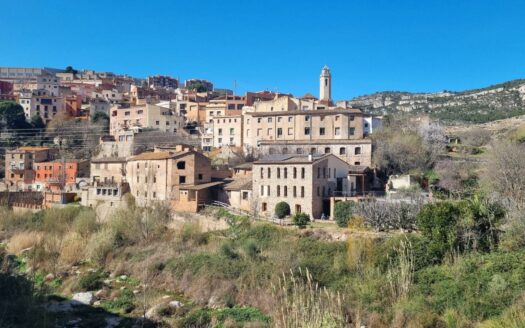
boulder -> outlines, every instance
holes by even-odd
[[[169,308],[173,309],[177,309],[183,306],[184,305],[180,302],[175,300],[174,301],[170,301],[168,304]]]
[[[154,321],[159,319],[160,317],[160,315],[158,313],[161,308],[163,304],[157,304],[146,311],[145,316],[147,319],[154,320]]]
[[[95,299],[95,298],[92,292],[81,292],[73,295],[72,300],[77,302],[78,303],[86,305],[91,305],[94,303]]]

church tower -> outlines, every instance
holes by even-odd
[[[331,102],[331,76],[330,69],[325,65],[322,70],[321,72],[320,79],[320,100],[322,101],[326,101]]]

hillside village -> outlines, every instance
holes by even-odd
[[[0,327],[128,327],[235,328],[239,327],[480,328],[525,327],[525,256],[525,123],[522,82],[516,81],[480,90],[434,94],[381,93],[340,102],[332,98],[332,71],[325,65],[319,74],[319,93],[300,96],[265,90],[238,95],[232,90],[217,88],[212,81],[156,75],[145,79],[94,70],[0,67],[0,152],[3,156],[0,186]]]
[[[313,219],[333,219],[333,205],[340,200],[355,199],[382,193],[385,182],[375,178],[372,167],[372,146],[370,135],[381,126],[381,117],[369,115],[356,108],[336,106],[331,96],[332,81],[330,69],[326,66],[321,70],[319,98],[307,93],[302,97],[266,91],[247,93],[243,96],[234,95],[231,90],[215,89],[210,81],[196,79],[187,80],[181,88],[177,79],[165,76],[152,76],[142,81],[125,76],[89,71],[78,72],[44,69],[2,68],[0,75],[4,80],[3,99],[10,99],[21,105],[27,123],[39,121],[44,124],[40,129],[34,128],[26,131],[53,131],[57,136],[48,142],[31,140],[19,147],[5,147],[5,175],[3,189],[9,191],[9,205],[15,208],[41,209],[77,201],[84,206],[118,208],[127,193],[134,196],[138,204],[145,205],[154,202],[169,202],[175,211],[196,212],[208,205],[217,204],[248,212],[256,208],[258,213],[271,219],[277,201],[285,199],[292,208],[291,214],[306,212]],[[67,146],[68,138],[75,141],[81,137],[81,132],[72,127],[53,127],[62,120],[92,121],[96,118],[109,124],[100,128],[99,143],[89,150],[85,144]],[[80,156],[71,157],[68,147],[86,149]],[[297,181],[296,186],[280,184],[282,178]],[[150,133],[157,133],[157,138],[148,138]]]

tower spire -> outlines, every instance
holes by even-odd
[[[322,101],[326,101],[331,102],[331,75],[330,70],[326,64],[321,71],[320,80],[320,100]]]

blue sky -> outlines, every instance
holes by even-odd
[[[299,0],[184,0],[121,1],[117,0],[0,0],[0,66],[35,66],[90,68],[142,77],[153,74],[168,74],[182,78],[205,78],[213,81],[217,87],[232,88],[236,80],[238,92],[269,89],[301,95],[307,92],[317,95],[320,69],[326,64],[332,69],[334,99],[343,99],[385,90],[422,91],[461,90],[479,87],[517,78],[525,78],[525,1],[487,0],[359,0],[321,1]]]

